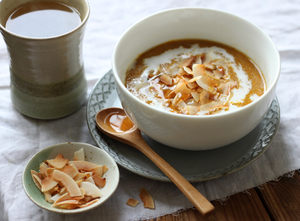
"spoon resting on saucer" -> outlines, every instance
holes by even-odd
[[[114,139],[131,146],[142,152],[144,154],[157,166],[165,173],[168,177],[182,192],[193,204],[201,214],[205,215],[209,215],[214,212],[214,206],[192,185],[180,174],[162,158],[158,154],[152,150],[144,140],[139,129],[127,116],[124,110],[121,108],[111,107],[113,108],[109,108],[103,109],[97,113],[95,118],[97,127],[102,132],[108,136]]]

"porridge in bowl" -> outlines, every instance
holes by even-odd
[[[170,41],[159,45],[143,53],[138,57],[127,71],[125,84],[127,89],[137,97],[148,104],[157,108],[180,114],[195,115],[209,115],[226,111],[231,111],[244,106],[250,103],[262,95],[266,90],[266,86],[264,78],[260,70],[254,62],[246,55],[231,47],[215,42],[195,39],[180,40]]]

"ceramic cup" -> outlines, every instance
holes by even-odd
[[[23,114],[33,118],[42,119],[53,119],[63,117],[75,111],[85,102],[87,95],[87,84],[84,72],[84,66],[82,52],[83,37],[85,28],[90,12],[88,3],[84,0],[51,0],[51,2],[56,2],[64,4],[74,8],[79,12],[81,19],[81,23],[74,29],[64,34],[52,37],[27,37],[16,34],[6,29],[5,24],[9,15],[22,5],[31,2],[42,2],[42,0],[2,0],[0,3],[0,30],[5,41],[10,59],[11,93],[11,99],[16,109]]]

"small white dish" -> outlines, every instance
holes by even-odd
[[[72,214],[84,212],[95,208],[99,206],[109,199],[113,194],[117,188],[119,181],[120,176],[118,167],[116,163],[110,155],[104,151],[92,145],[83,143],[70,142],[66,142],[50,146],[42,150],[34,155],[29,161],[24,169],[22,178],[23,188],[29,199],[33,201],[37,205],[46,210],[58,213],[65,214]],[[45,200],[44,195],[40,191],[35,185],[32,179],[30,171],[32,170],[39,171],[39,166],[44,160],[56,158],[54,157],[61,153],[65,156],[63,157],[73,161],[74,156],[74,152],[82,148],[83,148],[85,153],[85,160],[99,165],[106,165],[108,169],[104,176],[106,179],[106,186],[100,189],[103,195],[99,200],[99,201],[87,207],[69,210],[52,207],[52,205]]]

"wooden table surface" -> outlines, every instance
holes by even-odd
[[[187,211],[183,211],[176,215],[168,215],[154,219],[149,220],[152,221],[217,221],[248,221],[271,220],[277,221],[281,220],[288,221],[300,221],[300,172],[296,170],[293,176],[284,176],[275,181],[269,182],[259,187],[254,188],[242,193],[239,193],[229,197],[225,202],[216,201],[212,201],[212,203],[215,207],[215,213],[208,217],[203,217],[198,211],[191,209]]]

